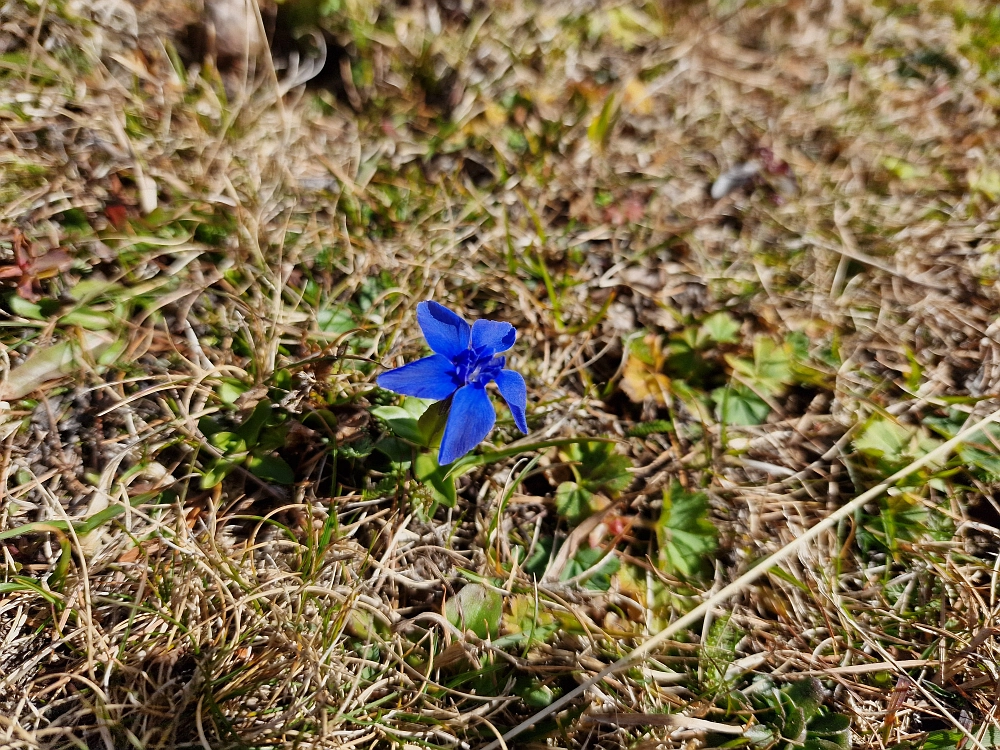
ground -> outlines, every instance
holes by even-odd
[[[14,748],[485,747],[507,733],[506,747],[980,748],[997,746],[1000,428],[963,429],[998,416],[1000,11],[991,3],[842,0],[480,3],[475,0],[289,2],[249,19],[275,39],[273,55],[223,55],[195,2],[28,0],[0,5],[0,438],[0,746]],[[443,408],[377,388],[377,374],[429,353],[415,315],[421,300],[518,329],[507,363],[528,381],[527,436],[497,396],[497,429],[468,456],[444,468],[436,460]],[[578,694],[571,692],[617,661],[620,665]]]

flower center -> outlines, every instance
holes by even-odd
[[[459,354],[454,361],[457,376],[463,384],[475,384],[483,386],[495,378],[502,369],[505,363],[505,357],[495,355],[491,352],[471,349],[467,349]]]

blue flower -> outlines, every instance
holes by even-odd
[[[434,354],[384,373],[376,379],[380,387],[404,395],[435,400],[452,399],[438,457],[439,465],[446,465],[474,449],[488,435],[497,417],[485,387],[493,380],[510,409],[515,423],[522,432],[528,433],[525,415],[527,402],[525,381],[519,373],[505,368],[506,358],[498,355],[514,347],[517,332],[510,323],[477,319],[472,326],[455,313],[432,300],[417,305],[417,319],[427,342]]]

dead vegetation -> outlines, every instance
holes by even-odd
[[[0,4],[0,243],[3,475],[0,525],[0,745],[7,747],[482,747],[621,657],[830,514],[997,408],[998,100],[1000,17],[990,3],[793,2],[342,3],[325,15],[308,2],[283,7],[280,23],[319,26],[280,54],[227,68],[179,54],[182,7],[114,0],[49,0]],[[807,737],[811,747],[993,747],[997,745],[997,431],[985,430],[954,453],[915,472],[642,660],[609,677],[508,747],[717,747],[734,738],[761,749]],[[424,298],[519,328],[512,363],[528,380],[530,436],[520,436],[505,413],[479,460],[456,473],[454,496],[375,448],[394,428],[378,409],[398,401],[373,387],[374,373],[421,353],[413,307]]]

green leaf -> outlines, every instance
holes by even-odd
[[[227,431],[220,431],[212,433],[208,438],[209,443],[220,451],[228,455],[243,453],[247,450],[247,445],[245,440],[242,436],[235,432]]]
[[[763,748],[769,747],[774,744],[776,738],[772,729],[764,724],[753,724],[745,730],[743,735],[754,747]]]
[[[246,467],[256,476],[262,479],[284,485],[290,485],[294,483],[294,473],[290,466],[280,457],[272,455],[251,455],[246,462]]]
[[[824,698],[824,692],[820,681],[814,677],[809,677],[792,683],[783,690],[792,703],[803,712],[804,721],[808,722],[813,719],[823,702]],[[791,738],[788,734],[784,736]]]
[[[8,306],[13,314],[28,319],[42,321],[47,320],[47,317],[39,304],[28,301],[16,294],[12,293],[6,296],[6,301]]]
[[[420,416],[417,423],[421,438],[421,445],[430,448],[435,448],[439,446],[443,435],[450,409],[450,400],[435,402],[427,407]]]
[[[873,419],[859,436],[853,442],[855,449],[860,452],[883,460],[891,464],[910,461],[926,454],[938,446],[940,442],[930,437],[920,428],[908,428],[892,420],[880,416]]]
[[[716,416],[719,421],[728,425],[745,426],[762,424],[770,412],[770,406],[758,395],[742,384],[736,383],[716,389],[710,394],[716,405]]]
[[[561,580],[567,580],[575,577],[593,568],[605,554],[605,550],[599,548],[583,547],[576,554],[567,564],[561,575]],[[610,589],[612,575],[620,569],[620,560],[614,555],[608,554],[598,568],[588,576],[582,584],[584,588],[597,591],[606,591]]]
[[[221,459],[213,459],[208,464],[199,482],[201,489],[209,489],[221,483],[228,474],[237,466],[237,462],[231,460]]]
[[[699,656],[699,668],[705,676],[705,683],[714,693],[723,690],[727,683],[726,678],[730,665],[736,660],[736,646],[745,633],[732,622],[731,615],[727,614],[721,616],[713,622]]]
[[[569,446],[567,450],[560,452],[563,459],[574,464],[574,471],[580,479],[579,484],[591,492],[602,492],[613,497],[628,486],[633,479],[629,470],[633,464],[628,457],[616,453],[614,443],[583,442]]]
[[[448,600],[445,606],[445,615],[450,623],[464,631],[470,630],[482,639],[495,638],[499,631],[503,601],[500,593],[479,583],[469,583],[462,588],[455,597]]]
[[[607,140],[610,135],[611,129],[618,116],[619,110],[619,103],[617,93],[612,93],[606,99],[600,113],[592,121],[588,127],[587,133],[589,138],[595,145],[602,146],[606,144]]]
[[[328,308],[319,311],[317,315],[317,323],[320,330],[324,332],[339,335],[344,334],[349,332],[357,327],[354,317],[348,309],[344,308],[332,309]]]
[[[708,519],[708,497],[703,493],[692,493],[683,489],[677,481],[663,493],[663,507],[655,528],[659,545],[659,566],[665,571],[672,574],[677,573],[687,577],[693,577],[702,571],[708,558],[717,548],[717,530]]]
[[[556,492],[556,508],[559,515],[566,519],[574,527],[595,512],[600,509],[596,504],[597,496],[575,482],[568,481],[560,484]]]
[[[654,420],[637,424],[627,430],[626,435],[632,437],[644,438],[654,434],[670,433],[675,431],[672,422],[665,420]]]
[[[528,574],[540,578],[544,575],[552,556],[554,544],[553,538],[549,536],[543,536],[536,543],[531,555],[523,564],[523,570]]]
[[[781,394],[786,386],[794,382],[794,378],[791,362],[791,357],[787,348],[764,336],[759,336],[754,340],[753,351],[754,358],[752,362],[745,359],[727,356],[726,360],[732,366],[734,371],[745,378],[754,388],[769,396],[776,396]]]
[[[381,440],[373,446],[375,450],[388,457],[391,462],[400,466],[408,466],[413,458],[414,450],[412,446],[395,437],[389,437]]]
[[[823,741],[831,744],[839,750],[851,750],[851,718],[843,714],[833,713],[814,718],[809,724],[807,735],[807,741]],[[832,750],[832,748],[825,748],[825,750]]]
[[[739,339],[737,335],[741,327],[740,323],[727,312],[717,312],[706,318],[701,324],[701,328],[705,336],[717,343],[736,343]]]
[[[418,424],[418,418],[409,411],[399,406],[388,405],[376,407],[370,411],[373,415],[384,421],[393,435],[418,445],[422,445],[422,436]]]
[[[913,430],[909,430],[895,422],[882,418],[878,418],[870,423],[853,443],[856,450],[877,457],[881,457],[891,461],[898,461],[901,457],[905,447],[913,434]]]
[[[256,405],[250,416],[235,432],[245,440],[247,447],[252,447],[257,444],[261,431],[267,423],[272,411],[272,404],[266,399],[262,399]]]
[[[436,503],[442,504],[446,507],[455,507],[457,496],[453,477],[449,476],[446,467],[441,467],[438,463],[436,455],[429,452],[421,452],[416,455],[413,464],[414,476],[429,489]]]
[[[233,379],[224,379],[217,387],[217,392],[221,401],[227,405],[231,405],[235,403],[239,397],[248,391],[249,387],[237,380]]]
[[[527,706],[538,709],[548,707],[555,697],[552,689],[547,685],[541,683],[536,680],[533,680],[529,683],[515,692]]]

